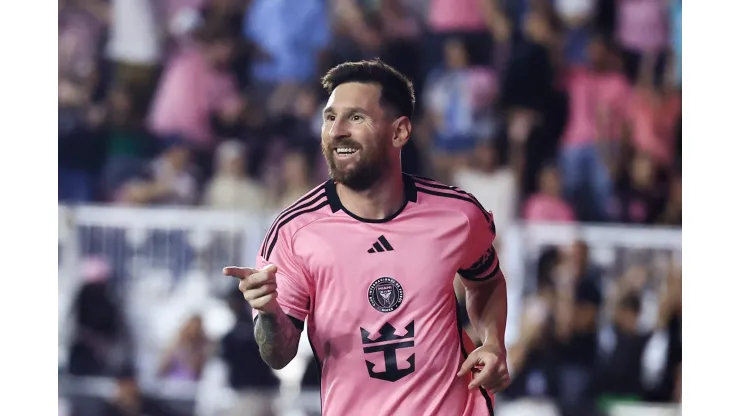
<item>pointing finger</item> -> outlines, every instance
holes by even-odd
[[[239,279],[243,279],[255,273],[259,272],[259,270],[253,269],[255,268],[230,266],[223,269],[223,274],[227,276],[234,277]]]

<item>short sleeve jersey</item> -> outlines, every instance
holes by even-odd
[[[321,375],[322,413],[327,416],[358,415],[484,415],[493,413],[493,399],[486,390],[468,390],[469,376],[457,377],[460,365],[473,345],[462,329],[453,287],[455,273],[472,280],[487,280],[501,277],[499,260],[492,243],[496,233],[492,217],[473,196],[459,189],[424,178],[403,175],[406,202],[398,212],[383,220],[363,220],[345,209],[338,198],[334,181],[328,181],[310,192],[282,212],[268,231],[257,259],[258,268],[272,263],[277,266],[278,304],[296,322],[306,322],[308,335]]]

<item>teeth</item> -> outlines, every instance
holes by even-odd
[[[337,148],[336,151],[337,153],[342,154],[349,154],[353,153],[358,149],[350,148]]]

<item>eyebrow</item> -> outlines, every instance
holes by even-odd
[[[366,110],[360,107],[350,107],[345,109],[346,112],[351,113],[359,113],[367,115],[368,113]],[[332,107],[328,107],[324,109],[323,114],[325,115],[329,113],[336,113],[336,110]]]

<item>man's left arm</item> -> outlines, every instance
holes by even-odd
[[[471,323],[480,337],[482,343],[505,352],[504,341],[507,317],[507,292],[506,281],[500,267],[498,255],[492,244],[481,258],[479,270],[463,269],[457,271],[466,290],[466,306]]]
[[[472,325],[478,334],[483,345],[471,353],[461,367],[460,374],[464,374],[476,367],[482,367],[481,371],[474,376],[469,388],[483,387],[496,392],[508,386],[510,380],[506,363],[506,350],[504,341],[507,317],[507,295],[506,282],[502,272],[498,254],[493,244],[496,236],[496,230],[491,213],[480,210],[469,216],[469,230],[465,246],[462,267],[457,271],[466,290],[466,307]]]

